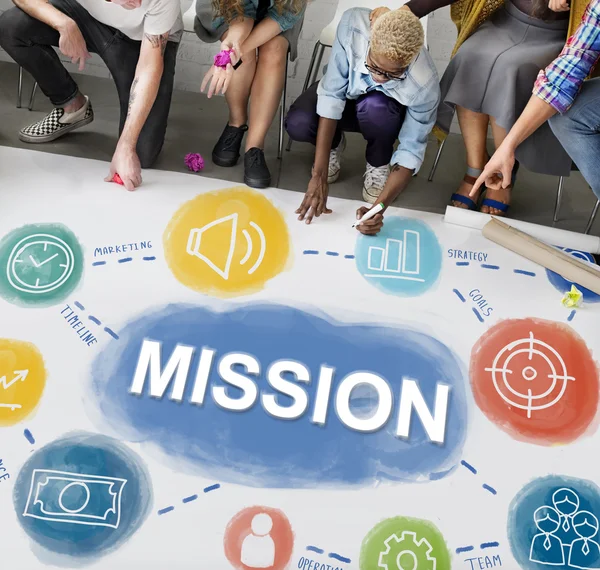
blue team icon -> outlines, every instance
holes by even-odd
[[[600,570],[600,542],[598,513],[600,513],[600,489],[593,483],[577,479],[553,477],[551,476],[531,482],[514,500],[510,510],[511,514],[509,521],[509,538],[514,556],[525,570],[541,570],[550,568],[588,570]]]
[[[553,534],[560,528],[560,515],[553,507],[543,506],[537,509],[534,514],[534,521],[540,533],[535,535],[532,541],[530,555],[530,561],[543,564],[564,565],[564,560],[563,543]]]
[[[435,234],[429,226],[420,220],[398,217],[386,217],[382,231],[376,236],[360,236],[357,241],[355,254],[357,267],[365,279],[384,292],[405,297],[420,295],[432,287],[439,277],[442,264],[442,250]]]
[[[574,283],[566,279],[553,271],[546,270],[547,277],[551,284],[559,291],[563,293],[570,291],[571,287]],[[595,257],[589,253],[571,249],[563,248],[563,251],[576,259],[582,260],[590,263],[596,265]],[[575,284],[578,289],[583,293],[583,302],[594,303],[600,302],[600,295],[582,286]]]
[[[123,544],[142,524],[149,512],[152,492],[149,477],[140,459],[122,444],[108,437],[85,433],[78,433],[56,441],[35,452],[19,472],[14,491],[14,505],[19,522],[32,540],[45,549],[36,551],[42,560],[48,551],[73,558],[94,560]]]

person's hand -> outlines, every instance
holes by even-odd
[[[482,173],[478,178],[469,195],[470,197],[474,197],[483,184],[489,189],[498,190],[504,188],[508,188],[511,184],[512,174],[515,161],[515,152],[513,148],[507,144],[503,143],[497,150],[486,165]]]
[[[79,64],[79,71],[83,71],[87,59],[92,58],[88,51],[86,43],[80,30],[76,23],[72,19],[65,27],[60,29],[59,48],[62,54],[70,58],[73,64]]]
[[[237,42],[233,42],[226,40],[221,43],[221,51],[230,50],[234,50],[230,57],[232,63],[228,64],[225,69],[213,65],[206,74],[201,85],[201,92],[203,92],[210,81],[210,86],[207,95],[210,99],[214,94],[218,95],[220,93],[225,94],[233,75],[234,70],[232,64],[237,63],[241,56],[240,48]]]
[[[371,27],[379,17],[386,13],[390,11],[390,9],[386,7],[378,7],[371,11],[369,18],[370,18],[370,21]]]
[[[114,174],[119,174],[125,188],[130,191],[134,190],[142,184],[141,167],[139,159],[134,148],[126,145],[118,145],[111,162],[109,174],[105,179],[106,182],[113,182]]]
[[[360,232],[365,235],[375,235],[380,232],[384,224],[383,219],[383,213],[377,213],[376,215],[355,227]],[[356,215],[357,220],[363,217],[371,208],[363,206],[357,210]]]
[[[565,12],[570,10],[569,0],[550,0],[548,5],[550,9],[555,12]]]
[[[327,207],[328,189],[327,177],[325,177],[313,174],[309,183],[307,191],[301,204],[295,213],[299,215],[297,219],[301,221],[305,220],[306,224],[310,224],[314,216],[318,217],[323,213],[328,214],[333,211]]]

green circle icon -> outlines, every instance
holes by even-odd
[[[435,525],[425,520],[399,516],[382,521],[371,530],[363,541],[361,549],[359,566],[360,570],[450,570],[450,554],[443,537]]]
[[[58,224],[39,224],[23,226],[9,233],[0,243],[0,296],[13,304],[33,306],[49,306],[61,301],[73,291],[80,281],[83,271],[83,254],[82,249],[75,235],[65,226]]]

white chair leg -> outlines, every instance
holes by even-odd
[[[559,213],[561,205],[563,195],[564,183],[564,177],[560,176],[557,191],[555,207],[554,211],[553,220],[556,223],[559,219]]]
[[[33,87],[32,90],[29,103],[28,108],[30,111],[32,110],[36,93],[38,87],[38,83],[36,82],[35,82]]]
[[[431,171],[429,175],[428,180],[430,182],[432,181],[438,166],[441,156],[444,147],[447,139],[443,139],[445,140],[440,144],[434,163]]]
[[[282,159],[284,140],[284,131],[285,111],[287,91],[288,68],[289,62],[289,57],[286,59],[285,74],[280,111],[279,137],[278,140],[278,159]]]
[[[307,73],[303,87],[302,92],[303,93],[306,91],[310,83],[311,78],[313,74],[314,66],[317,56],[318,51],[320,46],[323,47],[318,40],[313,50]],[[287,145],[286,150],[290,151],[293,142],[291,138],[290,138]]]
[[[595,219],[600,207],[600,198],[596,203],[593,210],[587,225],[584,233],[587,234],[590,232],[595,220]]]
[[[23,73],[23,69],[20,65],[19,67],[18,86],[17,108],[21,108],[22,94]]]

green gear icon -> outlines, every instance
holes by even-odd
[[[436,558],[432,555],[433,547],[426,538],[422,538],[418,539],[416,533],[411,531],[404,531],[400,536],[393,534],[387,538],[384,542],[386,549],[380,553],[378,567],[383,570],[436,570],[437,563]]]

